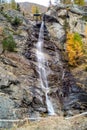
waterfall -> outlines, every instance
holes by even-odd
[[[37,46],[37,50],[36,53],[38,64],[39,72],[40,84],[42,89],[45,94],[47,107],[48,113],[50,115],[54,115],[55,114],[52,103],[51,102],[48,96],[49,89],[48,84],[47,77],[47,73],[45,68],[45,64],[47,64],[47,60],[45,58],[43,51],[44,37],[44,22],[43,20],[40,28],[39,36],[37,44],[36,48]]]

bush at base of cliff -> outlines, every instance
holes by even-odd
[[[12,52],[15,51],[16,45],[15,41],[14,40],[12,35],[7,36],[9,37],[4,38],[2,42],[3,46],[3,51],[7,50]]]
[[[73,66],[77,66],[79,62],[80,62],[82,57],[83,57],[83,45],[81,36],[77,33],[72,33],[68,32],[67,34],[66,47],[67,54],[68,58],[68,61],[69,65]]]

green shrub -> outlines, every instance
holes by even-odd
[[[16,44],[14,40],[12,35],[7,36],[9,37],[4,38],[2,42],[3,46],[3,50],[5,51],[6,50],[13,52],[14,50],[15,52]]]
[[[22,24],[22,20],[16,16],[12,22],[11,21],[12,25],[17,26],[21,25]]]
[[[20,6],[17,2],[17,9],[16,10],[20,12],[21,11]]]

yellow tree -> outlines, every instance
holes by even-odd
[[[72,33],[68,32],[67,34],[66,47],[67,54],[68,58],[68,61],[70,65],[75,66],[77,65],[80,59],[83,55],[83,49],[82,40],[81,36],[77,33]]]
[[[74,3],[79,5],[82,6],[85,4],[85,0],[74,0]]]
[[[61,3],[66,4],[71,4],[72,2],[72,0],[60,0]]]
[[[41,19],[39,8],[36,6],[32,6],[32,10],[31,10],[34,17],[35,15],[35,20],[37,20],[37,21]]]
[[[17,9],[17,5],[15,1],[16,0],[11,0],[11,8],[13,9]]]
[[[39,8],[36,6],[32,6],[32,14],[39,14]]]

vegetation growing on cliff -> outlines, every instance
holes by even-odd
[[[12,51],[10,52],[15,51],[16,45],[15,41],[14,40],[12,35],[7,36],[9,37],[4,38],[2,42],[3,46],[3,53],[5,50]]]
[[[76,4],[82,6],[85,4],[85,0],[74,0],[74,4]]]
[[[14,26],[18,26],[22,24],[22,20],[16,16],[11,22],[12,25]]]
[[[79,62],[81,57],[83,56],[83,45],[81,36],[77,33],[72,33],[68,32],[67,34],[66,47],[67,54],[68,58],[68,61],[70,65],[74,66],[78,65]]]
[[[6,9],[5,10],[7,9],[11,9],[20,11],[20,5],[18,3],[17,4],[15,0],[10,0],[8,4],[8,1],[6,0],[2,0],[1,2],[0,0],[0,4],[4,4],[1,6]]]

